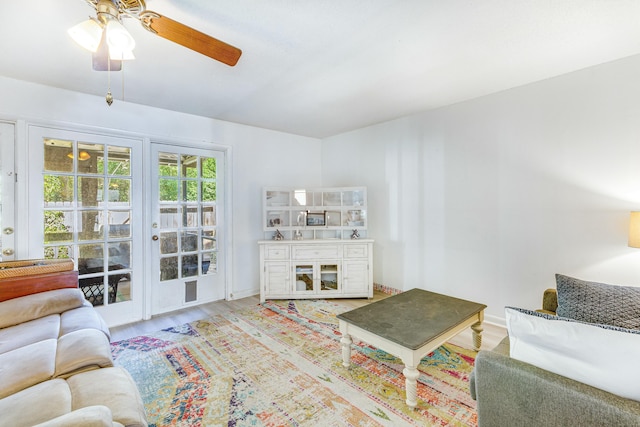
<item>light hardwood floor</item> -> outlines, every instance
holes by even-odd
[[[167,328],[210,317],[214,315],[228,313],[260,304],[258,295],[237,300],[229,301],[222,300],[184,309],[156,316],[149,320],[134,323],[111,328],[111,341],[118,341],[158,331]],[[483,329],[482,349],[490,349],[496,346],[506,335],[506,330],[501,327],[484,322]],[[390,296],[382,292],[375,291],[372,299],[341,299],[335,300],[354,309]],[[454,344],[466,348],[472,348],[472,337],[471,328],[464,331],[449,341]]]

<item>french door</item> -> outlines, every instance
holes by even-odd
[[[226,294],[226,278],[224,253],[225,239],[222,218],[224,211],[224,196],[225,156],[222,151],[151,143],[151,279],[151,315],[193,305],[223,299]]]
[[[29,126],[28,131],[29,193],[29,258],[73,258],[79,273],[79,285],[85,296],[96,308],[110,326],[138,320],[143,317],[142,243],[143,239],[142,141],[138,140],[35,126]]]

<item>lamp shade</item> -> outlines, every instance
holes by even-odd
[[[123,52],[132,51],[135,46],[135,40],[121,23],[114,19],[108,21],[106,28],[106,33],[107,43],[110,50],[115,50],[119,52]]]
[[[96,52],[101,40],[103,30],[100,24],[95,19],[89,19],[82,22],[69,29],[68,28],[68,33],[74,41],[84,48],[92,52]]]
[[[628,242],[628,246],[635,248],[640,248],[640,211],[634,211],[636,212],[631,212],[630,216],[629,231]]]
[[[135,59],[135,55],[134,57],[133,51],[129,50],[121,51],[115,48],[110,47],[109,50],[109,58],[113,61],[118,61],[131,60]]]

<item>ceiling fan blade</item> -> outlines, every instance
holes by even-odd
[[[164,38],[174,42],[211,58],[224,63],[230,66],[234,66],[240,58],[242,51],[235,47],[201,32],[157,13],[150,11],[145,11],[138,15],[144,27]]]

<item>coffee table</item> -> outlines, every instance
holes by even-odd
[[[405,377],[406,404],[411,407],[417,406],[417,380],[419,376],[418,366],[422,358],[468,327],[472,329],[474,350],[478,351],[481,346],[482,322],[485,305],[419,289],[413,289],[338,315],[341,337],[343,366],[350,367],[352,336],[353,336],[401,359],[405,366],[403,373]]]

